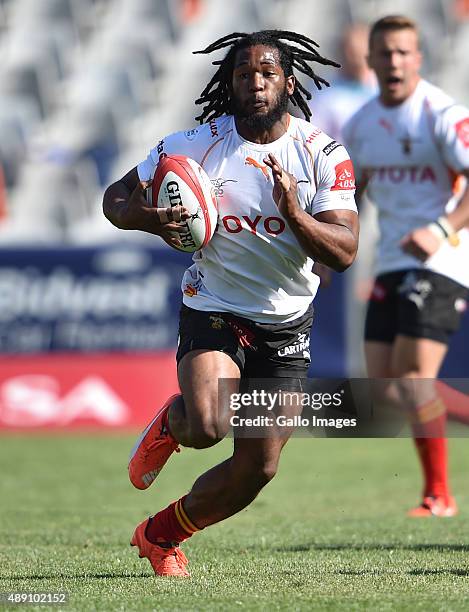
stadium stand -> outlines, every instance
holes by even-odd
[[[116,233],[101,219],[100,204],[103,188],[144,156],[161,135],[194,123],[194,101],[210,73],[211,65],[190,53],[211,40],[216,32],[274,27],[298,30],[298,15],[301,15],[301,29],[321,41],[325,54],[333,52],[339,33],[351,21],[370,21],[387,12],[405,12],[419,21],[425,34],[424,43],[428,58],[427,75],[465,102],[468,82],[463,68],[467,50],[467,23],[446,0],[415,0],[410,4],[404,0],[332,0],[312,3],[305,0],[271,0],[268,13],[260,0],[245,0],[229,4],[208,0],[0,0],[0,49],[3,59],[0,71],[0,164],[7,191],[7,216],[0,225],[0,245],[39,243],[69,243],[105,240]]]

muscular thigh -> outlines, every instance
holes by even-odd
[[[393,376],[398,377],[403,377],[436,378],[447,351],[447,344],[427,338],[418,338],[398,335],[394,344],[392,354],[392,368]]]
[[[198,349],[189,352],[182,358],[178,366],[178,380],[183,395],[186,415],[186,419],[196,426],[209,422],[218,424],[224,431],[227,427],[226,422],[228,418],[229,400],[230,395],[237,392],[239,387],[240,371],[239,367],[228,354],[215,350]]]
[[[367,370],[367,374],[369,378],[392,378],[392,370],[391,366],[392,358],[393,345],[389,343],[373,341],[367,341],[365,344],[365,355]]]

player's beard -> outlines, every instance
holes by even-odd
[[[286,86],[283,91],[278,94],[274,107],[267,113],[249,113],[241,106],[236,98],[233,98],[233,113],[236,118],[241,119],[246,126],[255,131],[269,131],[282,117],[288,110],[289,97]]]

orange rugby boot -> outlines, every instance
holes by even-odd
[[[179,447],[177,442],[170,434],[165,425],[167,413],[171,404],[178,395],[177,394],[170,397],[142,433],[133,448],[130,455],[128,467],[129,477],[132,484],[137,488],[143,490],[148,488],[156,478],[170,456],[174,451],[179,452]]]
[[[186,569],[188,561],[185,555],[177,545],[168,548],[154,544],[148,541],[145,535],[146,528],[150,519],[146,519],[137,526],[130,542],[131,546],[137,546],[139,550],[139,558],[147,558],[150,562],[154,571],[157,576],[165,576],[186,577],[191,576]]]
[[[415,508],[411,509],[408,513],[408,516],[416,518],[436,516],[437,517],[454,517],[458,512],[458,507],[453,497],[445,498],[441,496],[437,497],[429,496],[424,498],[421,504]]]

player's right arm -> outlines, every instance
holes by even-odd
[[[185,230],[177,222],[188,218],[187,210],[179,206],[171,208],[158,208],[149,206],[144,195],[149,182],[140,181],[136,167],[106,189],[103,200],[103,212],[107,219],[114,225],[120,229],[129,230],[138,230],[160,236],[169,244],[173,246],[182,246],[177,235]]]

